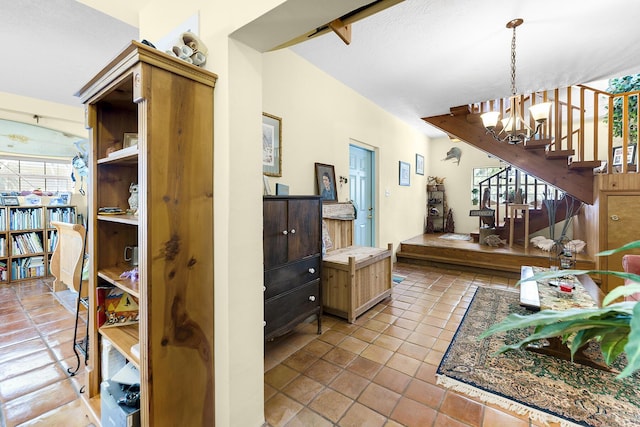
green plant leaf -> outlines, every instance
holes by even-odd
[[[640,369],[640,304],[636,304],[633,311],[633,316],[630,323],[630,332],[628,336],[628,342],[625,348],[625,353],[627,357],[628,364],[625,368],[616,378],[624,378],[629,376]]]
[[[610,291],[603,300],[603,305],[607,305],[618,298],[627,296],[632,295],[636,293],[640,293],[640,282],[636,283],[632,283],[624,286],[619,286]]]
[[[623,351],[628,341],[629,328],[619,328],[618,330],[612,331],[603,331],[600,344],[602,353],[606,364],[610,366]]]
[[[631,242],[624,245],[618,248],[600,252],[601,253],[596,254],[596,256],[608,256],[619,252],[640,248],[640,240],[636,240],[636,241]]]

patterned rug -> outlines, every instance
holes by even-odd
[[[512,351],[496,356],[492,355],[506,342],[513,343],[527,335],[522,330],[494,335],[479,342],[476,337],[490,326],[500,321],[511,312],[527,313],[519,304],[519,293],[479,287],[437,371],[438,383],[481,400],[530,417],[533,421],[548,422],[553,421],[565,426],[589,426],[600,427],[640,425],[640,374],[621,380],[614,379],[616,374],[524,350]],[[593,345],[588,351],[592,358],[602,360],[597,344]],[[613,366],[620,371],[624,365],[625,361],[622,356]]]
[[[468,241],[472,240],[471,236],[467,234],[448,233],[440,236],[439,237],[439,238],[447,240],[459,240]]]

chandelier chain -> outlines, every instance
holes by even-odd
[[[515,96],[517,92],[516,87],[516,26],[514,26],[513,31],[511,47],[511,86],[512,96]]]

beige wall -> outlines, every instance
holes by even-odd
[[[425,188],[427,177],[415,174],[415,153],[423,154],[427,163],[427,138],[415,130],[289,50],[281,50],[263,55],[263,104],[265,112],[282,118],[282,177],[269,179],[271,188],[275,190],[275,182],[289,185],[291,194],[317,194],[314,166],[315,162],[334,165],[336,178],[340,176],[349,176],[349,144],[355,144],[374,151],[377,159],[376,174],[377,221],[376,244],[381,247],[391,242],[397,250],[400,241],[423,233],[426,196]],[[398,186],[399,160],[411,163],[411,186]],[[337,182],[339,202],[346,202],[350,197],[348,184],[342,185]]]

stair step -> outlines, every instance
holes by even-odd
[[[548,145],[552,143],[552,139],[550,138],[543,138],[539,139],[534,139],[527,141],[527,142],[524,146],[524,148],[528,150],[533,149],[543,149],[547,147]]]
[[[575,161],[570,163],[568,167],[569,167],[569,169],[579,170],[586,169],[593,169],[601,166],[601,161],[597,160],[592,160],[594,161]]]
[[[545,155],[547,159],[560,159],[575,155],[575,150],[571,149],[572,150],[562,150],[546,151]]]

